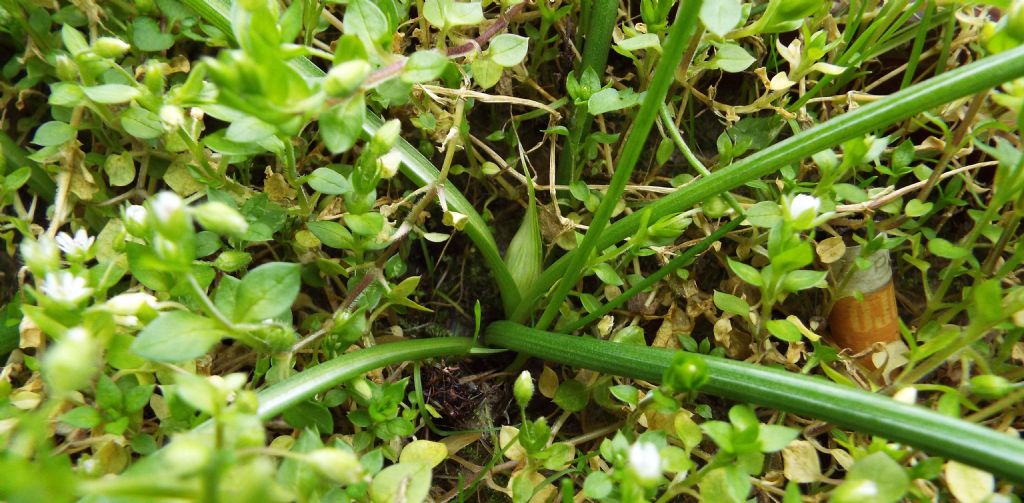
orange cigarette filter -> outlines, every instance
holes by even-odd
[[[839,292],[829,315],[829,322],[832,338],[836,344],[855,353],[860,353],[878,342],[885,344],[899,340],[899,320],[888,250],[881,250],[870,256],[871,266],[862,270],[854,270],[846,283]],[[849,247],[844,256],[838,263],[842,278],[860,255],[860,247]],[[858,300],[855,296],[856,291],[862,293],[862,300]]]

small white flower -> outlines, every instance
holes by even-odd
[[[96,238],[88,236],[85,229],[81,228],[72,236],[62,231],[55,237],[57,245],[65,254],[70,259],[84,259],[88,257],[88,253]]]
[[[381,175],[381,178],[386,179],[392,178],[398,171],[401,160],[401,154],[396,151],[392,151],[379,158],[379,163]]]
[[[185,125],[185,117],[181,108],[173,105],[163,105],[159,111],[159,115],[166,128],[169,130],[174,130]]]
[[[108,310],[115,315],[130,316],[136,315],[143,307],[147,306],[154,309],[158,309],[158,301],[153,295],[143,292],[133,292],[118,295],[108,300],[105,305]]]
[[[789,213],[792,220],[796,221],[804,218],[813,219],[817,214],[821,205],[821,201],[816,197],[806,194],[797,194],[791,201],[789,205]],[[804,216],[809,211],[812,216],[808,218]]]
[[[125,210],[125,218],[139,225],[145,225],[147,214],[146,209],[140,205],[130,205]]]
[[[151,205],[154,215],[159,222],[165,223],[170,221],[183,211],[184,203],[180,196],[172,192],[165,192],[158,193],[152,200]]]
[[[60,257],[60,252],[56,243],[49,236],[41,235],[38,240],[28,239],[24,240],[21,245],[21,253],[24,261],[37,276],[41,276],[59,267]]]
[[[77,304],[92,294],[93,289],[88,287],[85,278],[79,277],[67,271],[59,271],[55,273],[47,273],[40,287],[41,292],[48,297],[59,302],[72,305]]]
[[[917,395],[917,389],[911,386],[900,388],[892,397],[896,401],[907,404],[912,405],[916,403]]]
[[[659,478],[662,474],[661,459],[657,446],[651,443],[645,442],[636,442],[630,448],[628,454],[628,459],[629,465],[634,473],[642,480],[651,480]]]
[[[68,330],[64,335],[64,340],[77,344],[85,343],[90,341],[91,337],[88,331],[81,327],[75,327]]]

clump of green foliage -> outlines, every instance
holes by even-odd
[[[685,498],[713,501],[829,499],[836,502],[913,500],[1012,501],[1024,480],[1024,413],[1024,295],[1019,227],[1024,208],[1024,167],[1020,136],[1024,98],[1024,2],[647,0],[590,2],[501,0],[153,0],[126,2],[0,0],[0,275],[0,474],[0,499],[7,501],[437,501],[464,500],[656,502]],[[901,339],[854,355],[831,340],[828,312],[851,277],[881,251],[892,257]]]

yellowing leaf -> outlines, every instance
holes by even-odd
[[[784,464],[784,471],[785,477],[791,481],[799,483],[810,483],[818,481],[821,477],[821,470],[817,451],[811,443],[803,440],[797,440],[790,443],[782,452]]]
[[[400,463],[419,461],[426,463],[432,468],[440,464],[448,455],[448,449],[446,445],[442,443],[425,440],[415,440],[404,447],[401,452],[399,459]]]

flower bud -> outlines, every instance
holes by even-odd
[[[525,408],[528,404],[534,393],[534,384],[530,372],[525,370],[516,378],[513,388],[513,392],[515,399],[521,408]]]
[[[62,81],[69,82],[77,82],[79,77],[79,70],[77,64],[72,59],[65,55],[58,55],[55,60],[57,77]]]
[[[384,123],[374,134],[371,140],[370,145],[371,151],[381,155],[389,151],[395,144],[399,137],[401,129],[401,122],[395,118]]]
[[[352,453],[332,448],[321,448],[309,452],[305,458],[306,462],[313,466],[320,474],[334,482],[345,485],[353,484],[359,482],[363,474],[363,469],[357,458]]]
[[[1008,34],[1018,41],[1024,41],[1024,0],[1014,0],[1011,4],[1009,8],[1005,13],[1006,22],[1005,26]]]
[[[163,105],[159,111],[159,115],[164,125],[164,128],[169,131],[173,131],[185,125],[185,117],[184,113],[180,107],[173,105]]]
[[[27,238],[22,242],[20,247],[23,260],[33,274],[38,277],[43,277],[48,273],[58,269],[60,262],[60,252],[56,243],[49,236],[41,235],[38,240]]]
[[[92,50],[98,55],[105,58],[118,58],[124,55],[130,49],[130,45],[118,38],[114,37],[101,37],[92,43]]]
[[[380,178],[385,179],[389,179],[395,176],[397,173],[401,163],[401,154],[393,151],[384,155],[378,159],[378,163]]]
[[[210,201],[195,208],[193,212],[195,217],[203,227],[219,234],[235,237],[239,237],[246,233],[248,229],[248,223],[245,218],[235,209],[225,204],[218,201]]]
[[[158,307],[158,301],[153,295],[143,292],[133,292],[118,295],[108,300],[104,305],[108,311],[115,315],[124,316],[137,316],[141,311],[148,310],[156,310]]]
[[[996,375],[989,374],[985,375],[979,375],[970,379],[970,389],[973,394],[984,399],[998,399],[1005,396],[1012,390],[1013,386],[1006,378]]]
[[[149,232],[149,216],[145,207],[138,205],[130,205],[124,209],[122,217],[126,231],[133,236],[143,238],[147,236]]]
[[[188,216],[185,210],[184,201],[176,193],[164,191],[158,194],[150,200],[149,204],[157,231],[170,240],[178,240],[191,230]]]
[[[812,228],[814,220],[817,216],[822,202],[816,197],[805,194],[797,194],[796,196],[786,201],[787,213],[788,219],[796,230],[806,230]]]
[[[164,466],[173,473],[186,475],[194,473],[205,467],[209,462],[212,456],[212,440],[201,434],[187,433],[176,437],[166,448],[164,452]]]
[[[634,474],[642,485],[647,485],[656,484],[661,478],[662,474],[661,457],[657,446],[648,442],[636,442],[630,448],[628,452],[628,463],[630,471]]]
[[[61,339],[47,351],[42,360],[42,373],[45,380],[57,395],[81,389],[89,385],[98,368],[97,362],[98,346],[90,333],[83,328],[77,327],[68,330]]]
[[[161,235],[157,235],[153,239],[151,244],[157,256],[169,265],[181,267],[187,267],[193,258],[189,252],[190,250],[167,238]]]
[[[706,362],[701,358],[691,353],[679,351],[675,354],[671,365],[666,371],[662,382],[674,392],[687,392],[696,391],[708,382],[709,378]]]
[[[251,255],[245,252],[237,250],[228,250],[223,252],[214,260],[213,265],[219,270],[226,272],[233,272],[242,268],[249,264],[252,260]]]
[[[371,69],[369,63],[363,60],[350,60],[335,66],[328,72],[322,84],[324,92],[330,96],[337,97],[343,97],[348,96],[354,92],[365,80],[370,73]]]
[[[727,214],[730,208],[723,198],[720,196],[714,196],[707,199],[702,205],[702,210],[705,216],[709,218],[720,218]]]
[[[258,330],[256,335],[269,345],[271,352],[279,352],[288,351],[297,339],[297,334],[289,327],[287,327],[271,322],[266,324]]]
[[[163,94],[166,83],[164,68],[166,63],[150,60],[145,65],[145,74],[143,78],[143,83],[149,90],[154,95],[158,96]]]

